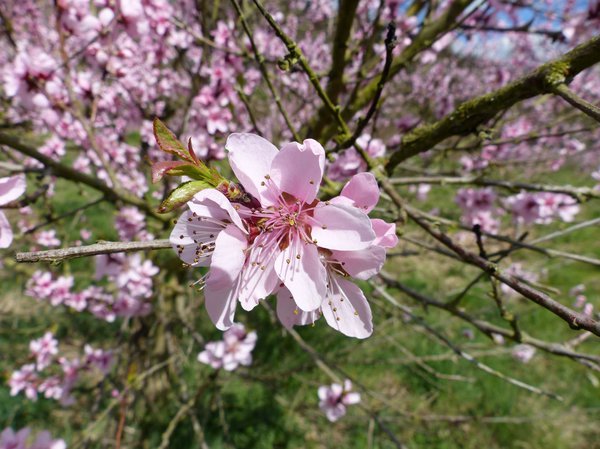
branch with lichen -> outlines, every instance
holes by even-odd
[[[79,171],[73,168],[56,161],[49,157],[42,154],[32,145],[17,137],[0,132],[0,145],[5,145],[15,150],[20,153],[35,159],[43,164],[56,176],[86,185],[104,194],[107,200],[118,200],[137,207],[149,214],[151,216],[161,221],[168,221],[169,217],[157,214],[153,207],[148,203],[124,190],[111,187],[99,179]]]
[[[105,241],[90,245],[65,248],[60,249],[31,252],[19,252],[15,254],[15,260],[20,263],[53,262],[60,262],[65,260],[106,254],[123,253],[171,248],[170,240],[163,240],[142,241],[126,242],[111,242]]]
[[[567,84],[579,73],[600,61],[600,36],[596,36],[557,59],[544,64],[529,74],[497,90],[464,102],[456,110],[435,123],[421,126],[403,136],[400,149],[392,155],[386,167],[389,173],[393,172],[396,166],[411,157],[429,150],[447,138],[471,132],[481,125],[494,117],[499,113],[522,101],[542,94],[553,93],[557,86]]]

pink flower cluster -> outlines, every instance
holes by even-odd
[[[336,383],[334,383],[329,386],[321,386],[318,390],[319,406],[326,416],[329,421],[334,422],[338,420],[346,414],[348,405],[356,404],[360,403],[361,399],[360,394],[356,392],[352,392],[352,384],[350,380],[346,379],[344,382],[343,386]]]
[[[158,273],[158,268],[149,260],[143,260],[140,254],[128,255],[118,254],[96,256],[96,280],[106,277],[114,287],[107,289],[97,286],[91,286],[79,291],[73,291],[74,281],[73,276],[60,276],[55,278],[50,272],[36,271],[27,283],[25,294],[38,300],[47,301],[53,306],[65,305],[79,312],[87,310],[99,318],[111,322],[117,317],[128,317],[145,315],[151,311],[151,305],[147,298],[151,297],[153,290],[152,277]]]
[[[502,199],[501,203],[511,214],[514,221],[521,224],[548,224],[557,219],[567,222],[573,221],[580,208],[576,200],[570,196],[562,193],[542,192],[524,192]],[[462,212],[461,222],[470,227],[478,224],[484,232],[498,233],[501,221],[497,218],[504,213],[503,209],[497,206],[499,200],[494,190],[490,187],[481,189],[471,188],[463,188],[458,191],[455,200]]]
[[[366,163],[353,147],[335,156],[335,160],[328,165],[327,174],[333,181],[344,181],[358,173],[366,171]],[[386,147],[382,140],[374,138],[367,134],[363,134],[357,139],[357,143],[373,158],[382,157],[385,153]]]
[[[207,343],[204,350],[198,354],[198,361],[202,363],[210,365],[213,369],[224,369],[231,372],[241,366],[249,366],[252,362],[252,352],[256,344],[257,339],[257,335],[255,331],[247,332],[243,325],[236,323],[223,333],[223,339],[219,341],[215,341]]]
[[[536,352],[536,348],[530,345],[526,344],[519,344],[514,346],[511,353],[512,357],[516,360],[524,364],[529,363],[534,356]]]
[[[0,449],[66,449],[67,447],[66,443],[61,439],[53,439],[50,433],[45,430],[38,433],[34,439],[29,428],[23,428],[16,432],[11,428],[5,428],[0,434]]]
[[[559,193],[543,192],[534,193],[526,192],[522,192],[518,194],[507,198],[506,203],[512,214],[515,221],[519,223],[528,224],[534,223],[539,224],[548,224],[557,218],[566,222],[570,222],[574,220],[574,216],[578,213],[580,208],[575,199],[568,195]]]
[[[500,226],[500,221],[494,217],[501,211],[495,205],[497,197],[493,189],[489,188],[480,189],[470,188],[462,188],[457,193],[455,200],[462,211],[461,222],[467,226],[471,227],[475,225],[480,225],[482,231],[492,233],[497,233]]]
[[[330,326],[349,336],[366,339],[372,332],[372,320],[370,307],[363,292],[347,278],[367,279],[382,269],[387,249],[396,245],[395,225],[379,219],[370,219],[367,214],[374,208],[379,198],[379,190],[374,176],[369,173],[356,174],[345,186],[339,196],[327,201],[320,201],[317,196],[325,165],[325,151],[314,139],[285,144],[280,151],[268,141],[254,134],[231,134],[226,145],[230,166],[247,193],[242,201],[233,203],[217,189],[201,190],[188,204],[189,210],[181,215],[169,239],[182,260],[191,266],[210,266],[210,271],[197,282],[204,287],[206,309],[218,329],[225,330],[232,326],[238,301],[247,312],[257,306],[260,300],[277,293],[277,313],[282,323],[287,327],[312,323],[322,315]]]
[[[95,370],[103,376],[107,375],[112,365],[112,352],[94,348],[85,344],[83,360],[58,356],[58,342],[50,331],[43,336],[39,339],[30,342],[30,356],[33,362],[24,365],[18,370],[13,372],[9,380],[10,393],[13,397],[22,391],[29,400],[36,400],[39,394],[43,394],[47,398],[57,400],[64,405],[70,405],[76,400],[71,393],[74,386],[80,377],[81,373]]]

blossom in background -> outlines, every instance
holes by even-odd
[[[504,272],[506,274],[514,277],[521,281],[528,283],[534,283],[539,280],[539,276],[537,273],[530,271],[524,269],[522,263],[512,263]],[[506,295],[510,297],[518,297],[519,293],[511,287],[506,284],[501,283],[500,287],[502,292]]]
[[[29,346],[31,354],[36,358],[36,366],[38,370],[42,370],[49,365],[54,355],[58,354],[58,341],[56,340],[51,332],[46,332],[42,338],[31,341]]]
[[[19,198],[26,190],[26,181],[24,175],[14,175],[16,176],[0,178],[0,248],[5,248],[9,247],[13,239],[13,234],[12,229],[5,215],[1,209],[3,206]]]
[[[37,243],[43,246],[48,247],[58,247],[61,242],[56,236],[56,230],[48,230],[46,231],[40,231],[35,234],[35,238]]]
[[[252,352],[256,344],[257,336],[255,331],[247,332],[244,326],[236,323],[223,333],[223,340],[210,342],[206,344],[205,348],[198,356],[198,361],[202,363],[207,364],[216,369],[222,368],[228,371],[232,371],[236,369],[240,366],[249,366],[252,362]]]
[[[500,227],[500,223],[496,216],[500,213],[500,209],[495,206],[497,198],[495,191],[490,188],[477,189],[473,188],[462,188],[457,193],[455,200],[462,212],[461,221],[464,225],[471,227],[475,225],[480,225],[482,231],[492,233],[497,233]]]
[[[344,181],[356,174],[361,172],[365,172],[367,168],[366,163],[354,148],[350,148],[341,153],[336,155],[336,159],[328,167],[327,173],[330,178],[335,181]],[[374,158],[381,157],[385,154],[386,148],[385,144],[380,139],[374,138],[367,134],[363,134],[357,140],[357,144],[361,146],[369,155]]]
[[[538,192],[534,193],[526,192],[520,192],[519,194],[506,198],[505,203],[512,214],[515,222],[525,224],[548,224],[557,218],[565,222],[571,222],[579,211],[579,206],[576,200],[568,195],[564,194],[548,192]]]
[[[349,405],[360,403],[361,399],[360,394],[356,392],[352,392],[352,384],[350,380],[346,379],[343,386],[335,383],[329,386],[322,386],[318,388],[319,407],[325,414],[328,420],[332,422],[336,421],[345,415],[347,410],[346,407]]]
[[[246,310],[252,310],[261,299],[278,292],[284,310],[301,316],[307,312],[313,321],[322,312],[331,326],[348,335],[364,338],[372,333],[370,308],[361,290],[345,278],[350,275],[364,279],[379,271],[385,259],[385,249],[396,245],[395,225],[371,219],[367,215],[374,207],[379,197],[379,191],[373,175],[364,172],[351,179],[340,196],[329,201],[319,201],[317,195],[325,166],[325,151],[319,143],[311,139],[285,144],[280,151],[265,139],[253,134],[231,134],[226,143],[230,165],[248,195],[245,201],[232,203],[219,189],[205,189],[196,194],[177,223],[170,237],[171,243],[183,261],[192,266],[210,266],[209,272],[196,283],[204,287],[207,311],[217,327],[222,330],[232,327],[237,301]],[[283,318],[288,325],[307,323]]]
[[[532,359],[536,352],[536,348],[530,345],[526,344],[520,344],[513,347],[511,354],[517,361],[521,362],[526,364]]]
[[[16,432],[11,428],[5,428],[0,434],[0,449],[66,449],[66,443],[61,439],[53,439],[48,431],[42,431],[38,433],[34,440],[32,437],[30,428],[24,428]],[[32,442],[28,445],[28,440]]]
[[[71,405],[76,401],[71,392],[82,373],[96,370],[106,377],[112,366],[112,352],[94,348],[87,343],[84,348],[84,358],[81,362],[79,358],[70,358],[59,356],[58,343],[51,332],[46,332],[43,337],[30,342],[30,352],[36,363],[27,364],[13,372],[8,382],[11,396],[24,392],[25,396],[31,400],[36,400],[39,393],[47,398],[57,400],[63,405]]]

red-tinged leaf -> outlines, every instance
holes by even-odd
[[[169,195],[161,204],[158,209],[158,213],[167,213],[181,206],[192,199],[193,196],[200,191],[212,187],[212,186],[203,181],[189,181],[181,185],[172,191]]]
[[[167,172],[172,169],[179,166],[183,165],[187,162],[179,161],[162,161],[153,164],[151,168],[152,170],[152,182],[155,183],[159,182],[164,176],[168,174]]]
[[[196,164],[200,165],[201,163],[197,157],[194,150],[193,149],[192,142],[192,138],[190,137],[188,141],[188,149],[189,153]]]
[[[175,155],[184,160],[194,163],[195,161],[191,156],[188,150],[167,127],[164,123],[157,118],[155,118],[153,124],[154,135],[158,144],[162,151]]]

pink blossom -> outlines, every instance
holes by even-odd
[[[328,175],[332,180],[339,181],[343,181],[356,174],[366,170],[366,163],[353,147],[337,155],[334,162],[329,165],[328,170]],[[357,139],[357,143],[373,158],[381,157],[385,154],[386,148],[384,144],[380,139],[374,138],[367,134],[363,134]]]
[[[188,204],[189,210],[180,217],[171,235],[172,245],[184,262],[192,266],[211,266],[208,275],[197,282],[204,285],[207,311],[219,329],[228,329],[232,324],[237,300],[246,311],[254,308],[262,298],[279,291],[278,307],[282,321],[285,325],[306,324],[303,316],[298,323],[290,315],[302,310],[314,318],[321,314],[322,304],[326,297],[330,299],[326,304],[340,303],[343,307],[327,307],[323,310],[328,324],[348,335],[364,338],[372,332],[370,308],[361,290],[339,274],[344,272],[341,264],[347,264],[348,273],[361,278],[369,277],[380,269],[385,259],[385,248],[396,244],[395,227],[380,220],[371,220],[367,215],[374,207],[379,197],[379,191],[373,175],[364,173],[355,176],[344,189],[341,196],[323,203],[316,198],[324,167],[324,150],[316,141],[306,140],[302,145],[294,142],[284,145],[280,151],[265,139],[252,134],[232,134],[227,141],[230,165],[249,197],[245,202],[232,204],[219,190],[202,190]]]
[[[16,176],[0,178],[0,208],[5,205],[17,199],[25,192],[26,186],[25,175],[16,175]],[[4,213],[0,209],[0,248],[5,248],[9,247],[13,239],[13,235],[11,227]]]
[[[12,428],[5,428],[0,435],[0,449],[27,449],[26,441],[30,433],[30,428],[24,428],[15,433]]]
[[[36,373],[36,369],[34,364],[27,364],[22,366],[19,370],[13,372],[8,382],[11,396],[16,396],[19,392],[24,391],[26,397],[31,400],[37,400],[37,389],[38,377]]]
[[[49,230],[45,231],[40,231],[36,233],[35,238],[37,243],[43,246],[48,247],[55,247],[60,246],[60,240],[56,236],[56,230]]]
[[[228,371],[232,371],[236,369],[240,366],[249,366],[252,361],[252,352],[255,346],[257,338],[256,332],[247,332],[242,324],[235,324],[224,332],[222,341],[211,342],[207,343],[204,350],[198,355],[198,359],[201,363],[205,363],[216,369],[222,368]]]
[[[347,410],[347,406],[350,405],[360,403],[361,399],[360,394],[356,392],[352,392],[352,384],[350,380],[346,379],[343,386],[336,383],[334,383],[329,386],[322,386],[318,388],[319,405],[320,409],[324,412],[328,420],[332,422],[335,422],[345,415]]]
[[[524,344],[519,344],[514,347],[512,351],[512,355],[514,358],[522,363],[528,363],[532,359],[536,352],[536,348],[530,345]]]
[[[112,351],[105,351],[101,349],[95,349],[87,343],[84,348],[85,358],[85,363],[95,367],[101,372],[105,375],[109,372],[113,362]]]
[[[26,427],[16,432],[11,428],[4,429],[0,435],[0,449],[66,449],[67,446],[63,440],[56,440],[52,439],[51,435],[48,431],[44,430],[38,433],[31,445],[27,445],[27,441],[31,434],[30,429]]]
[[[56,340],[51,332],[46,332],[42,338],[30,342],[30,350],[32,354],[36,359],[36,365],[38,370],[42,370],[49,365],[54,355],[58,354],[58,341]]]

